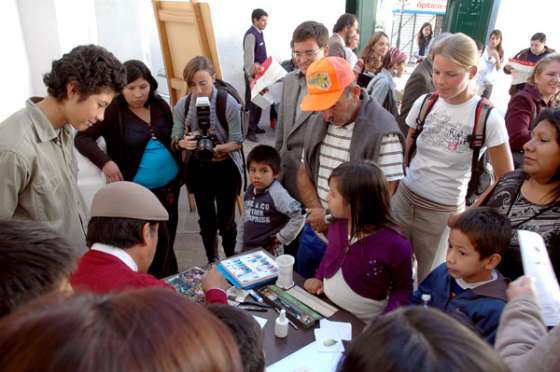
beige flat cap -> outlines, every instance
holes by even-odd
[[[149,221],[167,221],[169,217],[168,213],[155,195],[148,189],[138,184],[132,182],[122,181],[108,184],[101,188],[94,196],[91,209],[91,217],[106,217],[135,219]]]

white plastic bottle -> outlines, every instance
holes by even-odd
[[[286,310],[282,309],[280,313],[275,322],[275,336],[281,338],[283,338],[287,337],[288,333],[288,329],[289,325],[288,320],[286,316]]]
[[[426,293],[421,295],[421,299],[423,303],[424,308],[428,308],[429,307],[428,305],[431,300],[431,295]]]

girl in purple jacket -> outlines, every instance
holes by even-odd
[[[330,211],[334,219],[328,229],[328,247],[314,278],[305,281],[304,286],[307,291],[317,295],[325,293],[331,301],[365,321],[401,306],[409,304],[412,291],[412,252],[411,245],[397,229],[391,217],[390,208],[390,197],[383,172],[373,163],[361,162],[359,163],[344,163],[334,169],[329,178],[329,187],[328,202]]]

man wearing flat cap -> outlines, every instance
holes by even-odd
[[[314,275],[326,248],[326,238],[322,239],[320,234],[326,232],[325,211],[327,207],[328,179],[332,170],[342,163],[352,161],[372,160],[381,168],[388,182],[391,193],[395,190],[399,180],[404,177],[403,155],[404,139],[393,116],[356,84],[352,68],[345,59],[338,57],[326,57],[310,65],[306,72],[307,94],[302,100],[301,111],[321,112],[307,126],[304,142],[303,159],[298,171],[297,180],[299,194],[308,212],[307,224],[302,232],[296,263],[296,271],[306,278]]]
[[[123,181],[107,184],[96,193],[92,201],[91,216],[88,227],[87,238],[88,252],[81,257],[76,271],[70,279],[72,287],[78,290],[85,290],[100,293],[136,288],[155,287],[162,287],[174,290],[169,284],[146,273],[154,257],[158,238],[158,225],[168,220],[168,213],[154,194],[146,188],[136,183]],[[213,267],[203,280],[207,303],[228,303],[224,288],[226,284],[221,274]]]

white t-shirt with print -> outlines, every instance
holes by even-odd
[[[472,151],[469,140],[474,124],[476,106],[481,97],[476,95],[467,102],[460,104],[449,104],[440,97],[426,118],[422,132],[416,142],[416,153],[412,160],[404,181],[405,185],[413,192],[427,199],[441,204],[452,205],[459,205],[464,201],[471,174]],[[487,148],[491,148],[508,142],[508,135],[504,120],[496,110],[492,108],[486,124],[486,140],[480,154]],[[416,100],[406,119],[407,125],[412,128],[417,128],[416,120],[425,95]]]

